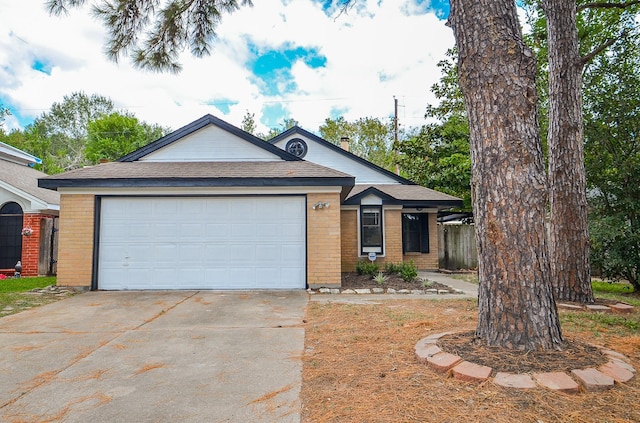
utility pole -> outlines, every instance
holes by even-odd
[[[397,160],[398,153],[397,149],[398,143],[398,100],[394,95],[394,154]],[[400,175],[399,163],[396,163],[395,167],[396,175]]]

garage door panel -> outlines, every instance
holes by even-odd
[[[181,239],[192,238],[196,240],[202,240],[203,230],[203,225],[200,223],[184,223],[179,225],[178,230],[180,231],[180,235]]]
[[[178,260],[179,260],[187,265],[193,265],[194,263],[200,266],[203,261],[203,255],[204,257],[202,246],[201,244],[191,244],[187,245],[178,245]]]
[[[257,224],[249,223],[233,223],[231,226],[231,235],[234,239],[238,240],[247,239],[251,239],[251,240],[255,239],[256,229]]]
[[[226,241],[229,237],[231,233],[231,227],[227,224],[213,224],[209,223],[205,225],[203,232],[204,235],[208,241],[212,242],[224,240]],[[220,217],[214,217],[217,219]]]
[[[301,261],[304,261],[306,252],[302,250],[295,244],[286,244],[281,246],[281,261],[285,263],[295,264]]]
[[[230,277],[233,281],[233,285],[241,288],[245,288],[252,287],[256,282],[256,270],[253,268],[241,268],[235,267],[229,269]]]
[[[98,284],[99,289],[199,289],[304,288],[306,271],[305,256],[306,217],[304,197],[127,198],[102,198],[99,247]]]
[[[266,263],[274,263],[279,262],[282,256],[281,250],[281,246],[276,244],[263,244],[255,247],[255,258],[257,262],[263,265]]]
[[[206,281],[210,284],[212,288],[224,288],[229,282],[231,279],[230,269],[226,268],[212,268],[208,267],[204,269],[203,276]]]
[[[269,241],[275,238],[280,236],[281,232],[280,227],[282,226],[275,223],[265,223],[257,226],[256,231],[257,240],[262,241]]]
[[[177,261],[177,246],[172,243],[159,243],[149,246],[134,246],[134,249],[137,249],[137,257],[142,258],[147,262],[156,264],[162,266],[167,266],[174,267]]]
[[[238,243],[234,241],[234,245],[228,245],[228,262],[237,265],[241,263],[252,263],[255,259],[255,244],[251,243]]]
[[[229,262],[228,261],[229,250],[227,245],[217,244],[208,244],[204,246],[204,255],[203,259],[207,262],[214,264],[223,263]]]

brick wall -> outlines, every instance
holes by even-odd
[[[358,261],[363,260],[369,260],[365,257],[361,257],[358,242],[358,210],[342,210],[341,226],[343,255],[341,268],[343,272],[355,272]],[[384,237],[385,249],[384,256],[380,256],[376,259],[376,263],[383,267],[385,263],[390,262],[397,263],[402,261],[402,233],[401,210],[389,210],[385,209],[383,213],[384,215]]]
[[[33,232],[31,236],[22,236],[22,257],[21,259],[22,269],[21,276],[37,276],[39,260],[41,229],[41,219],[46,218],[52,218],[51,216],[40,214],[32,214],[28,213],[23,215],[23,228],[28,227],[32,228]]]
[[[341,241],[340,202],[339,193],[307,194],[307,281],[310,287],[317,286],[336,287],[341,285]],[[312,206],[318,202],[328,202],[330,207],[314,210]]]
[[[89,287],[91,283],[93,259],[94,217],[94,195],[79,195],[63,194],[60,198],[61,204],[60,208],[59,233],[59,247],[57,271],[57,284],[61,286],[84,286]]]
[[[429,225],[430,253],[426,254],[414,253],[402,254],[402,210],[384,209],[384,220],[385,252],[384,257],[377,257],[376,262],[382,269],[386,263],[410,262],[412,259],[419,270],[438,269],[438,238],[436,214],[429,214]],[[355,272],[358,261],[368,259],[359,256],[358,233],[358,210],[342,210],[341,215],[342,255],[341,266],[342,272]]]
[[[401,209],[396,210],[385,210],[384,212],[385,234],[385,257],[382,257],[375,261],[382,267],[386,263],[398,263],[402,261],[402,230]]]
[[[358,249],[358,210],[341,210],[341,220],[340,224],[341,228],[341,247],[342,251],[341,264],[341,268],[342,272],[355,272],[359,252]]]
[[[429,213],[429,237],[430,249],[428,254],[412,253],[406,254],[402,257],[404,262],[408,262],[412,260],[418,269],[423,270],[434,270],[439,268],[438,259],[438,239],[437,216],[435,213]]]

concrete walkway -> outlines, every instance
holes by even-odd
[[[465,295],[477,298],[478,292],[478,285],[467,282],[449,275],[437,272],[420,271],[419,276],[420,278],[440,283],[451,287],[458,290],[463,291]]]

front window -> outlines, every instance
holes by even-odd
[[[382,210],[381,206],[363,206],[361,209],[361,239],[362,253],[364,254],[372,252],[380,254],[383,252],[382,247]]]
[[[402,235],[403,253],[429,253],[429,231],[428,214],[402,213]]]

